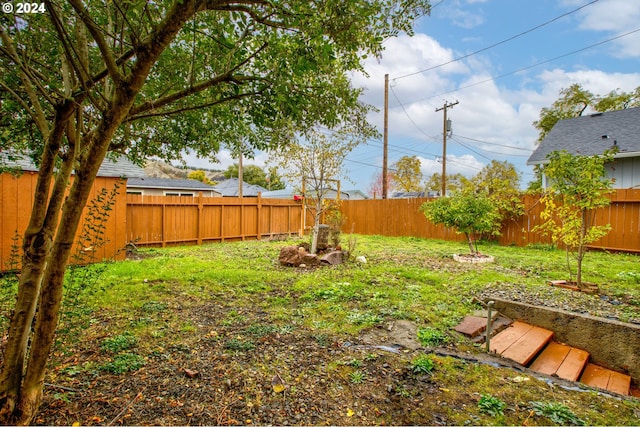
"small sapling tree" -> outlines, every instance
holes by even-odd
[[[319,226],[323,213],[330,209],[331,205],[326,203],[330,194],[334,191],[332,187],[344,173],[343,162],[347,155],[360,144],[364,143],[367,136],[376,135],[376,130],[366,125],[358,131],[352,124],[333,130],[329,135],[315,130],[309,131],[305,136],[304,140],[294,142],[271,153],[271,162],[282,165],[287,164],[288,168],[284,169],[283,176],[291,183],[305,183],[304,202],[306,207],[313,215],[314,221],[311,253],[317,253]]]
[[[582,281],[582,264],[588,245],[605,236],[610,231],[611,225],[594,225],[595,209],[609,205],[610,199],[606,196],[612,192],[612,181],[605,178],[605,164],[613,160],[613,153],[607,152],[600,156],[585,156],[573,155],[563,150],[550,153],[547,157],[549,161],[544,167],[543,171],[547,178],[549,185],[541,199],[545,207],[541,214],[542,224],[533,229],[550,236],[555,243],[564,245],[566,252],[567,267],[571,282],[573,274],[570,259],[572,254],[576,262],[576,285],[581,289],[586,287]]]
[[[494,203],[484,193],[476,194],[467,191],[455,193],[452,197],[442,197],[430,202],[425,202],[420,208],[428,220],[435,224],[442,224],[447,227],[454,227],[457,232],[465,235],[471,255],[478,256],[477,241],[478,236],[482,234],[498,235],[501,225],[501,217]]]

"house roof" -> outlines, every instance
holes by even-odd
[[[268,191],[263,192],[261,196],[264,198],[292,199],[294,195],[300,195],[301,193],[292,189],[284,189],[280,190]],[[368,198],[362,191],[358,190],[346,190],[340,192],[340,196],[342,200],[358,199],[358,197],[366,199]],[[336,190],[331,189],[327,192],[326,197],[328,199],[335,199],[337,194]]]
[[[423,191],[417,192],[419,191],[416,191],[412,192],[396,192],[392,194],[391,198],[422,198],[426,197],[426,193]]]
[[[104,177],[120,177],[124,178],[145,177],[143,169],[136,165],[124,156],[120,155],[115,161],[109,158],[105,158],[98,172],[97,176]],[[4,151],[0,153],[0,165],[17,168],[24,171],[38,172],[40,170],[27,155],[20,154],[8,151]]]
[[[153,178],[155,177],[145,177],[141,178],[131,178],[127,180],[127,188],[143,188],[166,189],[194,190],[205,191],[215,191],[214,187],[199,181],[191,179]]]
[[[231,178],[221,182],[213,187],[213,188],[224,196],[230,197],[234,197],[238,196],[238,178]],[[258,185],[250,184],[243,182],[243,197],[257,197],[258,193],[262,193],[267,192],[267,189]]]
[[[532,165],[545,163],[548,155],[554,151],[565,150],[572,154],[583,155],[599,155],[615,146],[619,149],[615,157],[635,157],[640,156],[640,107],[587,115],[558,121],[545,138],[528,159],[527,164]]]

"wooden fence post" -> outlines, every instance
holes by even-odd
[[[262,197],[261,192],[258,192],[257,203],[257,222],[256,226],[257,234],[257,240],[261,240],[262,239],[261,226],[262,204]]]
[[[198,193],[198,221],[197,232],[196,236],[198,245],[202,244],[202,235],[204,227],[203,206],[203,194],[201,190]]]

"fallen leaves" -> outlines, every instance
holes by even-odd
[[[273,377],[271,382],[273,390],[276,393],[281,393],[285,391],[286,387],[286,385],[278,373],[276,373]]]

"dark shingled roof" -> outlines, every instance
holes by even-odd
[[[565,150],[572,154],[585,155],[600,155],[606,150],[617,146],[619,150],[615,157],[633,157],[640,156],[640,107],[594,114],[558,121],[545,138],[528,159],[527,164],[531,165],[545,163],[548,155],[554,151]]]
[[[148,188],[171,189],[196,190],[204,190],[208,191],[215,190],[212,186],[196,180],[190,179],[155,178],[153,177],[146,177],[142,178],[131,178],[127,180],[127,188]]]
[[[98,172],[97,176],[104,177],[120,177],[125,178],[144,177],[144,170],[129,160],[124,156],[119,156],[116,161],[106,158],[103,162]],[[0,152],[0,164],[10,167],[15,167],[25,171],[39,172],[38,168],[31,160],[28,156],[4,151],[6,152]]]

